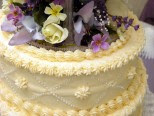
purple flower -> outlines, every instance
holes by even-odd
[[[6,19],[1,25],[1,30],[7,32],[15,32],[17,30],[17,26],[15,26],[13,20],[10,20],[10,21]]]
[[[128,29],[130,25],[129,24],[125,24],[124,26],[126,30]]]
[[[128,24],[131,25],[133,24],[134,20],[135,19],[129,19],[129,20]]]
[[[35,7],[36,4],[39,4],[40,1],[37,0],[36,2],[32,2],[29,0],[27,0],[27,2],[23,4],[21,8],[24,12],[25,15],[32,16],[32,12]]]
[[[117,24],[117,28],[121,27],[123,24],[126,30],[130,27],[130,26],[134,28],[134,30],[138,31],[137,30],[139,29],[139,25],[137,25],[133,26],[134,19],[130,18],[130,20],[128,17],[116,16],[112,16],[112,21],[116,23]]]
[[[14,20],[13,21],[16,26],[16,23],[20,22],[23,18],[24,16],[21,9],[17,6],[15,6],[12,4],[9,6],[10,10],[10,14],[7,15],[7,18],[10,22],[10,20]]]
[[[24,44],[31,41],[36,40],[44,40],[44,37],[40,31],[39,32],[40,26],[36,24],[33,17],[29,16],[25,16],[21,23],[22,23],[23,26],[22,27],[20,30],[18,30],[11,39],[9,43],[9,45],[13,46],[18,45]]]
[[[54,4],[64,5],[64,1],[66,0],[54,0]]]
[[[117,16],[112,16],[112,21],[116,21],[117,20]]]
[[[118,28],[122,26],[122,23],[119,21],[117,21],[117,26]]]
[[[139,25],[135,25],[134,28],[136,32],[138,30],[140,26]]]
[[[93,17],[94,19],[93,15],[94,3],[94,1],[92,1],[88,3],[84,6],[76,13],[73,14],[75,14],[74,16],[78,18],[76,19],[78,20],[74,21],[74,28],[75,32],[74,36],[75,34],[74,38],[75,42],[79,47],[81,44],[81,40],[82,42],[83,37],[86,33],[86,28],[84,24],[89,24],[87,25],[93,26],[94,24]]]
[[[106,42],[106,41],[109,37],[109,35],[108,34],[104,34],[102,38],[101,34],[98,34],[93,36],[93,41],[91,43],[91,47],[93,48],[93,52],[95,52],[95,53],[100,51],[101,49],[106,50],[109,48],[109,43]]]
[[[128,17],[124,17],[123,19],[124,23],[127,23],[128,21]]]

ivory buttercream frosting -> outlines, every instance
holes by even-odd
[[[142,116],[142,104],[146,89],[147,83],[147,77],[146,70],[140,58],[138,57],[144,45],[144,30],[140,22],[134,14],[130,11],[118,0],[119,4],[114,1],[115,5],[112,4],[113,0],[89,0],[85,1],[75,0],[55,0],[47,1],[40,0],[32,1],[34,0],[21,1],[16,0],[14,1],[4,1],[3,8],[0,12],[0,23],[1,27],[0,34],[0,114],[3,116]],[[112,6],[120,6],[119,9],[124,9],[123,13],[121,13],[117,10],[113,11]],[[72,8],[72,4],[77,4]]]

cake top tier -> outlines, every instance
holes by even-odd
[[[111,69],[113,69],[121,66],[138,55],[142,48],[144,43],[144,34],[143,29],[139,22],[137,18],[133,13],[129,11],[125,5],[120,2],[122,0],[107,0],[106,2],[101,0],[84,0],[86,1],[78,0],[71,0],[62,1],[52,1],[38,0],[36,3],[36,1],[12,2],[5,1],[3,5],[3,9],[0,13],[0,22],[1,26],[0,37],[0,55],[3,55],[8,60],[18,66],[23,67],[33,72],[38,72],[44,74],[59,76],[64,76],[81,75],[83,74],[88,75],[93,73],[97,73]],[[71,4],[75,4],[73,8]]]
[[[134,19],[130,18],[127,16],[115,15],[108,12],[106,5],[106,0],[9,0],[4,2],[3,8],[6,13],[6,18],[2,25],[2,31],[10,32],[15,33],[9,42],[9,46],[14,46],[28,43],[33,46],[42,47],[49,49],[56,49],[60,50],[65,48],[66,51],[73,51],[77,49],[84,50],[88,48],[92,49],[94,53],[98,52],[102,50],[108,50],[111,44],[121,37],[118,32],[117,34],[117,29],[124,31],[128,30],[129,27],[133,27],[136,32],[139,28],[138,24],[134,25],[133,23]]]

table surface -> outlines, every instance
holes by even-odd
[[[143,109],[144,113],[143,111],[143,116],[154,116],[154,94],[152,93],[148,90],[147,89],[147,93],[145,97],[144,106],[144,111]]]

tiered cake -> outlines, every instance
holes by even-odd
[[[146,89],[147,77],[145,69],[141,60],[138,56],[144,44],[144,32],[142,26],[135,15],[131,12],[118,0],[45,0],[12,0],[8,1],[6,0],[3,4],[3,8],[0,12],[0,25],[1,23],[0,37],[0,112],[2,116],[142,116],[142,103]],[[75,3],[74,7],[71,6]]]

